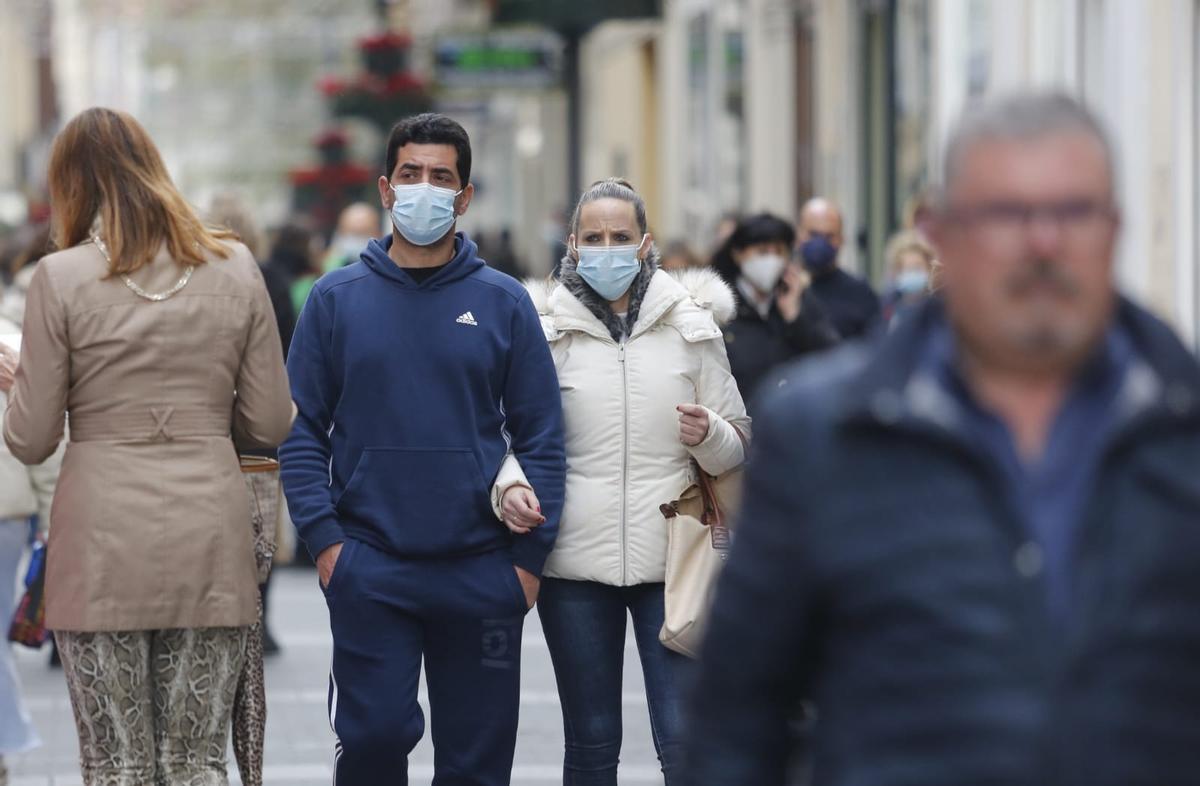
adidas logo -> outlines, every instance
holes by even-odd
[[[471,312],[469,311],[456,318],[456,322],[460,324],[475,326],[478,326],[478,323]]]

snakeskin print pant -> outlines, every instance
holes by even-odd
[[[80,739],[82,773],[85,786],[227,786],[226,757],[234,698],[246,650],[247,627],[118,632],[55,632]]]

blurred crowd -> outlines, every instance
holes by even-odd
[[[132,116],[99,108],[81,113],[56,138],[48,172],[54,217],[9,232],[0,248],[0,389],[7,399],[0,470],[0,587],[11,588],[29,545],[47,558],[32,569],[9,638],[37,647],[53,632],[76,716],[85,784],[224,783],[229,735],[244,783],[260,783],[266,717],[262,657],[279,649],[264,621],[272,557],[311,559],[329,610],[333,653],[328,691],[337,783],[406,782],[407,758],[426,730],[417,688],[424,672],[438,783],[508,784],[517,740],[523,619],[537,605],[563,711],[565,786],[616,786],[621,747],[625,638],[631,628],[644,682],[654,745],[667,786],[802,784],[903,786],[1191,784],[1200,765],[1193,656],[1200,650],[1196,462],[1200,460],[1200,365],[1167,325],[1120,294],[1113,273],[1122,212],[1110,137],[1085,104],[1063,94],[1033,92],[990,101],[966,112],[947,141],[940,188],[913,196],[904,226],[888,241],[878,287],[841,264],[849,233],[835,195],[813,195],[794,217],[768,211],[723,216],[712,238],[656,240],[645,198],[617,176],[589,184],[562,225],[543,229],[556,258],[552,275],[532,278],[507,229],[473,236],[457,227],[473,200],[470,137],[454,118],[429,112],[399,120],[388,137],[378,204],[348,204],[327,238],[298,215],[265,233],[234,191],[197,210],[176,190],[150,138]],[[37,746],[7,648],[0,648],[0,757]]]
[[[928,206],[918,202],[909,224],[887,245],[887,278],[880,291],[838,264],[846,234],[838,204],[828,198],[813,198],[794,219],[768,212],[724,215],[711,238],[673,238],[656,249],[659,269],[677,276],[708,270],[727,287],[734,304],[721,332],[739,401],[753,402],[774,369],[797,357],[829,350],[844,341],[864,338],[900,319],[934,290],[937,262],[918,221]],[[352,203],[343,209],[331,236],[321,236],[303,214],[264,230],[247,203],[233,190],[216,195],[199,215],[208,225],[221,228],[244,245],[262,273],[282,351],[287,356],[302,312],[318,279],[358,262],[373,239],[379,237],[387,219],[376,204]],[[28,471],[9,454],[2,458],[14,468],[3,477],[0,499],[13,497],[0,563],[0,585],[11,586],[23,554],[31,543],[44,542],[50,521],[50,505],[62,458],[61,446],[51,458]],[[27,296],[40,259],[58,249],[49,214],[0,234],[0,335],[20,336]],[[36,744],[36,736],[21,705],[12,667],[5,653],[0,669],[9,684],[0,712],[0,755],[17,753]],[[496,271],[520,280],[531,267],[516,257],[509,228],[477,235],[478,257]],[[285,503],[276,523],[277,563],[315,559],[299,548]],[[557,279],[564,272],[558,259],[569,264],[571,227],[559,224],[550,241]],[[280,651],[271,629],[260,631],[266,656]],[[276,449],[244,449],[242,454],[277,459]],[[264,609],[268,607],[270,574],[259,588]],[[51,638],[51,666],[60,666],[58,646]],[[12,608],[15,599],[0,594],[0,608]],[[669,737],[679,732],[665,727],[658,731]]]

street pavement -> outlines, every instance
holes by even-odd
[[[272,586],[270,615],[275,634],[284,649],[280,655],[268,659],[266,670],[268,702],[264,779],[266,786],[301,786],[331,782],[333,743],[326,710],[326,690],[330,656],[330,640],[327,611],[312,568],[284,568],[277,571]],[[61,672],[47,668],[48,651],[34,652],[17,647],[17,663],[25,695],[44,745],[31,753],[9,759],[10,786],[80,786],[78,747],[70,706]],[[522,703],[512,786],[541,786],[561,782],[562,722],[550,659],[535,610],[528,616],[523,641]],[[640,666],[630,629],[626,642],[624,705],[624,739],[619,784],[662,784],[652,743]],[[414,786],[429,786],[433,773],[433,752],[427,733],[410,758],[410,783]],[[230,784],[241,784],[230,753]],[[423,687],[420,701],[429,715]]]

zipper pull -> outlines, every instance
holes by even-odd
[[[621,343],[619,346],[619,350],[618,359],[620,363],[625,363],[625,344]]]

